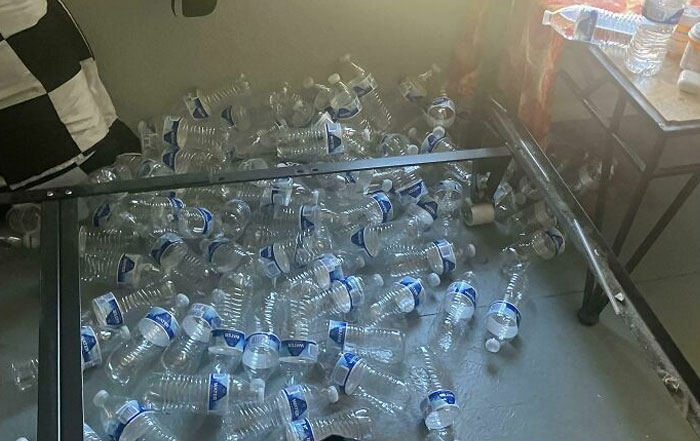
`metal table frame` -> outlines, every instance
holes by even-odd
[[[557,76],[605,132],[604,151],[600,184],[593,213],[593,219],[596,227],[602,230],[608,199],[613,158],[616,151],[620,151],[627,160],[632,163],[639,177],[630,197],[630,201],[622,221],[615,234],[611,249],[615,255],[619,256],[643,199],[652,181],[673,176],[688,176],[687,180],[666,209],[624,265],[627,272],[631,274],[700,183],[700,162],[669,167],[658,167],[669,141],[677,137],[700,134],[700,120],[681,122],[666,121],[663,117],[606,54],[596,46],[583,44],[570,43],[565,50],[575,51],[577,59],[588,59],[602,68],[603,74],[598,77],[588,69],[582,69],[587,85],[579,86],[563,66],[558,72]],[[620,129],[621,121],[628,105],[632,105],[655,131],[652,151],[644,159],[633,147],[621,138]],[[596,284],[590,271],[586,279],[583,303],[578,315],[581,322],[590,325],[597,323],[599,315],[608,303],[608,299]],[[617,98],[611,117],[606,118],[590,97],[605,84],[613,84],[617,90]]]
[[[76,343],[80,325],[80,288],[78,263],[78,198],[114,193],[147,191],[241,182],[368,169],[386,168],[417,164],[430,164],[460,161],[472,161],[476,164],[485,161],[508,162],[512,156],[541,189],[549,204],[557,214],[560,223],[584,255],[616,311],[625,321],[648,355],[649,359],[695,431],[700,435],[700,408],[697,401],[700,396],[700,380],[639,292],[598,231],[528,132],[520,125],[512,121],[506,111],[495,103],[486,117],[492,131],[504,140],[505,146],[403,157],[386,158],[229,173],[214,175],[194,174],[145,179],[91,186],[83,185],[55,190],[0,194],[0,203],[38,202],[42,203],[42,244],[41,297],[38,432],[38,441],[82,440],[83,395],[80,355],[80,345]]]

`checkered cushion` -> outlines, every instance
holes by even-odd
[[[68,11],[59,0],[0,0],[0,188],[3,182],[12,190],[55,183],[70,184],[96,168],[111,163],[115,155],[122,152],[139,150],[137,139],[117,117],[111,101],[99,78],[96,65],[88,45]]]

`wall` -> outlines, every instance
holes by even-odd
[[[467,17],[467,1],[461,0],[221,0],[213,14],[202,18],[173,17],[169,0],[64,0],[92,46],[104,82],[122,119],[134,128],[138,120],[164,112],[176,102],[186,89],[198,86],[203,88],[214,87],[239,72],[246,72],[262,88],[269,88],[285,79],[296,84],[307,74],[325,82],[337,57],[347,52],[353,53],[360,64],[369,68],[385,88],[393,86],[401,73],[409,73],[426,69],[433,61],[447,65]]]

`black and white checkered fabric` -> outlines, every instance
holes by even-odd
[[[98,75],[96,64],[85,39],[66,8],[59,0],[0,0],[0,192],[5,184],[11,190],[33,187],[47,187],[71,184],[82,180],[90,171],[112,162],[117,154],[128,151],[138,151],[138,140],[129,129],[118,120],[112,103]]]

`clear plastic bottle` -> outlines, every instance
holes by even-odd
[[[507,274],[515,267],[521,264],[527,265],[539,260],[549,260],[563,253],[565,249],[565,237],[557,228],[551,227],[545,229],[541,229],[521,237],[521,239],[505,248],[502,252],[502,271]]]
[[[519,305],[522,300],[527,283],[526,272],[526,267],[523,265],[518,265],[511,271],[503,299],[495,301],[491,304],[488,310],[485,321],[485,327],[489,334],[485,342],[485,347],[488,351],[493,353],[498,352],[501,348],[503,343],[512,339],[517,336],[521,320],[521,314],[519,309]]]
[[[686,0],[645,0],[642,9],[642,18],[627,49],[625,57],[625,65],[630,72],[644,76],[654,76],[660,71],[668,49],[668,44],[675,26],[682,16]]]
[[[372,420],[369,412],[366,408],[361,408],[325,418],[304,419],[292,422],[288,424],[285,430],[285,441],[305,441],[322,440],[327,438],[332,435],[359,441],[368,441],[372,439]]]
[[[162,146],[158,146],[158,152],[151,155],[159,160],[149,158],[143,160],[136,173],[136,178],[149,178],[154,177],[169,176],[174,174],[174,170],[160,161],[161,153],[163,149]]]
[[[267,186],[261,187],[250,185],[237,185],[231,188],[231,194],[234,199],[245,201],[251,208],[257,208],[272,205],[289,205],[291,199],[292,185],[293,181],[289,179],[268,181]]]
[[[113,441],[136,441],[146,439],[150,441],[177,441],[177,439],[157,417],[155,413],[137,401],[125,397],[111,396],[106,390],[99,390],[93,398],[93,404],[100,409],[100,418],[105,432]]]
[[[301,272],[291,275],[286,283],[292,285],[306,281],[310,281],[315,283],[322,289],[328,289],[332,281],[343,279],[346,274],[352,274],[366,265],[365,259],[360,256],[350,252],[339,251],[335,254],[329,253],[325,254],[314,260],[311,267]]]
[[[455,104],[451,98],[447,95],[446,88],[446,84],[443,84],[437,96],[436,95],[429,103],[425,112],[425,118],[427,123],[432,127],[440,126],[446,128],[451,127],[454,123],[456,115],[456,109]]]
[[[212,373],[195,375],[179,374],[166,372],[162,373],[151,373],[145,380],[143,389],[141,401],[151,409],[164,412],[183,411],[201,414],[211,414],[222,415],[227,414],[237,400],[253,400],[257,398],[251,391],[248,382],[225,373]]]
[[[318,344],[311,334],[310,325],[314,312],[310,300],[317,290],[317,286],[309,281],[294,285],[287,293],[287,306],[285,310],[285,317],[280,348],[280,367],[285,377],[285,384],[290,385],[299,384],[305,381],[317,361],[319,349]]]
[[[531,232],[542,228],[555,227],[557,223],[555,216],[548,207],[545,201],[539,201],[522,209],[506,219],[505,225],[509,234],[513,235]]]
[[[220,327],[222,320],[213,306],[201,303],[195,303],[190,308],[188,312],[181,322],[181,331],[172,343],[161,354],[161,366],[167,371],[186,374],[195,373],[209,345],[212,330]]]
[[[183,294],[178,294],[172,301],[162,307],[153,307],[139,323],[135,334],[132,339],[112,352],[109,357],[105,366],[106,373],[108,378],[124,386],[130,383],[152,364],[174,339],[179,331],[180,324],[178,320],[182,317],[189,303],[188,297]]]
[[[438,126],[425,136],[421,145],[421,153],[432,153],[453,152],[463,149],[453,141],[442,126]],[[470,162],[466,162],[450,162],[443,165],[448,174],[452,176],[461,182],[466,183],[472,183],[474,176]],[[415,139],[417,133],[415,128],[409,129],[409,136]]]
[[[521,210],[521,208],[527,201],[526,195],[514,190],[510,184],[506,182],[502,182],[497,189],[494,195],[494,216],[497,221],[501,221],[506,219]]]
[[[295,421],[303,420],[323,410],[331,403],[337,402],[339,397],[337,389],[332,386],[324,388],[308,384],[297,384],[285,388],[261,403],[246,402],[234,405],[224,422],[226,428],[224,437],[225,441],[237,441],[261,439],[274,428],[278,428]]]
[[[442,368],[442,365],[437,356],[427,347],[422,346],[417,349],[418,355],[422,369],[421,372],[425,374],[425,378],[424,383],[427,387],[427,396],[421,401],[420,406],[426,426],[430,429],[441,429],[452,425],[458,417],[460,410],[454,391],[447,374]]]
[[[11,229],[20,234],[31,233],[38,231],[41,225],[41,209],[40,205],[27,203],[28,204],[18,204],[14,205],[6,212],[6,219],[8,224]]]
[[[566,173],[564,177],[572,192],[579,196],[583,196],[586,192],[597,189],[602,175],[602,161],[594,161],[592,162],[586,162],[576,169],[573,170],[573,173]]]
[[[250,94],[250,85],[246,78],[245,74],[241,74],[238,78],[216,89],[209,91],[204,91],[196,89],[189,92],[182,98],[192,118],[197,119],[205,119],[213,115],[218,112],[222,112],[229,107],[241,101],[243,96]],[[233,112],[237,114],[241,112]]]
[[[386,319],[393,316],[408,314],[417,308],[425,300],[425,290],[422,280],[407,276],[395,283],[372,304],[370,305],[368,321],[367,325],[371,327],[377,327]]]
[[[419,148],[409,140],[409,138],[404,135],[397,133],[386,133],[383,137],[377,147],[377,153],[381,156],[387,157],[398,156],[415,155],[419,153]]]
[[[119,292],[115,293],[111,291],[97,297],[92,300],[92,309],[96,320],[101,326],[110,327],[120,327],[124,325],[128,313],[134,309],[149,306],[154,306],[159,303],[171,299],[177,295],[177,291],[173,282],[166,280],[167,281],[157,282],[138,289],[125,292]]]
[[[88,424],[84,423],[83,424],[83,441],[103,441],[94,431]]]
[[[346,210],[340,213],[341,223],[345,225],[354,224],[365,222],[368,224],[379,224],[393,220],[393,206],[390,200],[386,194],[382,192],[377,192],[366,197],[354,207]]]
[[[215,154],[209,151],[172,148],[168,148],[163,151],[161,158],[162,162],[172,169],[175,174],[180,174],[201,172],[206,173],[218,173],[224,170],[225,166],[225,158],[219,154]]]
[[[365,132],[369,134],[371,125],[363,113],[363,108],[361,100],[354,91],[342,82],[339,74],[335,73],[328,78],[332,95],[330,101],[335,118],[342,124],[351,127],[359,132]]]
[[[277,155],[281,159],[304,162],[318,162],[333,156],[343,154],[348,143],[352,142],[352,137],[356,136],[355,129],[336,123],[326,123],[324,127],[298,128],[281,130],[275,138]]]
[[[439,311],[433,320],[429,334],[429,345],[437,351],[447,352],[453,349],[458,345],[459,339],[466,332],[468,324],[474,313],[478,297],[478,285],[475,274],[471,271],[467,271],[458,277],[448,286],[443,295]]]
[[[258,331],[247,336],[242,361],[245,371],[253,386],[262,391],[265,389],[265,384],[279,364],[280,342],[277,329],[280,323],[280,313],[283,305],[280,296],[277,292],[271,291],[264,300],[260,317]]]
[[[98,208],[92,215],[92,227],[102,227],[109,226],[134,229],[141,232],[150,225],[163,226],[172,224],[176,219],[184,203],[179,199],[151,193],[139,193],[141,194],[128,195],[115,204],[106,204]]]
[[[214,239],[203,239],[200,243],[200,249],[206,262],[214,267],[219,273],[227,273],[233,271],[243,264],[249,262],[253,255],[243,247],[232,240],[227,238],[222,237]]]
[[[223,127],[176,116],[167,115],[163,119],[162,131],[159,135],[165,143],[169,144],[184,150],[200,150],[209,152],[220,157],[227,148],[230,141],[230,136],[228,131]]]
[[[339,58],[341,66],[341,76],[347,80],[347,85],[355,92],[362,103],[363,107],[363,113],[369,120],[375,130],[382,133],[387,132],[391,129],[391,115],[387,107],[384,103],[380,95],[380,89],[373,75],[353,62],[350,54],[346,54]]]
[[[583,5],[573,5],[553,11],[545,11],[543,17],[542,24],[551,27],[566,39],[593,43],[616,56],[622,56],[636,31],[637,27],[642,20],[641,16],[631,13],[625,14],[615,13],[601,9]]]
[[[443,237],[454,238],[460,222],[460,211],[463,204],[465,193],[464,188],[461,183],[453,179],[446,179],[441,181],[436,185],[431,193],[437,208],[437,219],[430,230]]]
[[[428,188],[420,174],[420,167],[416,166],[405,167],[394,169],[392,175],[393,191],[399,196],[399,200],[402,205],[415,204],[424,196],[428,194]]]
[[[134,230],[128,229],[111,228],[105,229],[95,229],[84,226],[80,226],[78,239],[79,241],[79,252],[81,256],[87,253],[124,252],[128,246],[132,244],[138,240],[138,235]]]
[[[81,257],[81,280],[85,282],[99,282],[115,284],[122,286],[130,286],[135,287],[143,284],[152,282],[161,277],[161,273],[158,269],[148,262],[148,258],[142,255],[127,253],[109,252],[111,253],[87,254]]]
[[[333,317],[344,316],[348,317],[357,315],[364,305],[366,301],[367,291],[372,292],[384,284],[383,278],[378,273],[371,276],[350,276],[337,280],[332,281],[330,288],[315,295],[309,300],[310,306],[315,313],[317,317]]]
[[[382,363],[395,365],[401,363],[405,356],[405,333],[397,329],[383,328],[376,328],[360,325],[354,325],[344,321],[327,320],[326,327],[327,346],[337,352],[351,352],[363,358]]]
[[[341,392],[369,405],[375,409],[395,417],[402,415],[406,408],[411,392],[407,383],[400,378],[388,372],[385,365],[374,366],[364,359],[353,353],[348,352],[342,353],[338,356],[334,352],[330,352],[323,357],[325,369],[329,372],[330,380]]]
[[[208,265],[184,243],[181,237],[173,233],[165,233],[155,240],[152,245],[150,254],[153,259],[160,267],[163,272],[168,273],[175,271],[188,280],[198,291],[204,295],[209,294],[216,284],[216,271]]]
[[[400,277],[408,275],[417,275],[426,276],[430,286],[437,286],[440,282],[440,277],[446,275],[455,270],[457,263],[457,259],[461,257],[462,250],[458,248],[456,250],[452,243],[444,239],[439,239],[425,245],[422,249],[415,251],[398,252],[393,255],[391,262],[390,276],[395,277]],[[466,252],[467,256],[475,256],[475,248],[473,244],[466,245]]]
[[[442,84],[442,69],[436,64],[432,64],[430,69],[416,76],[407,76],[400,81],[398,86],[401,96],[408,101],[416,104],[422,107],[426,107],[427,100],[437,92],[438,86]]]
[[[333,108],[330,103],[330,101],[332,94],[330,88],[322,84],[316,83],[312,77],[306,77],[303,81],[302,85],[309,95],[313,95],[313,103],[315,111],[322,114],[327,113],[332,117]]]

